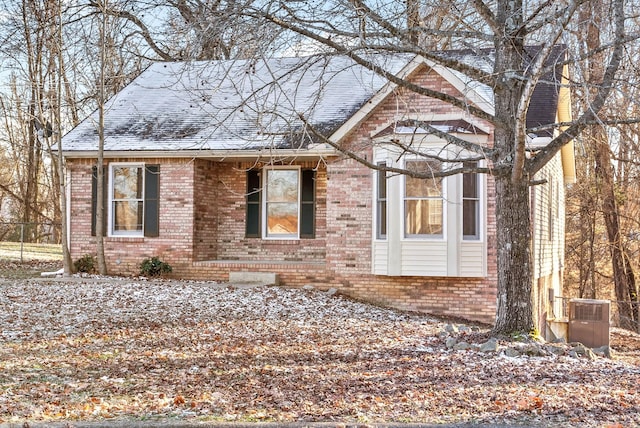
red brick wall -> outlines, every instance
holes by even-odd
[[[198,196],[194,199],[194,235],[193,239],[194,245],[194,261],[211,260],[215,260],[217,255],[218,218],[219,214],[218,210],[220,197],[224,192],[224,188],[220,184],[220,171],[224,167],[209,160],[196,159],[194,164],[195,168],[195,179],[193,182],[194,189],[193,194]]]
[[[192,238],[194,227],[193,200],[194,164],[191,160],[173,159],[169,161],[162,159],[142,159],[133,161],[160,165],[160,224],[159,237],[154,238],[138,237],[134,238],[116,237],[104,237],[105,257],[109,274],[138,274],[140,264],[144,258],[155,256],[170,262],[178,273],[191,267],[193,248]],[[79,160],[67,159],[67,168],[70,173],[71,215],[70,251],[74,260],[85,254],[96,254],[96,240],[91,235],[91,177],[94,160]],[[113,159],[108,162],[124,162],[128,159]]]

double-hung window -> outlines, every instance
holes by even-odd
[[[144,197],[144,165],[112,165],[110,171],[110,199],[111,203],[110,207],[111,229],[112,234],[117,235],[143,235]]]
[[[376,189],[376,239],[386,239],[387,233],[387,172],[381,169],[376,171],[377,186]],[[382,168],[386,166],[386,162],[381,162],[377,165]]]
[[[299,231],[299,212],[300,206],[299,202],[300,192],[299,179],[300,173],[300,169],[265,169],[266,179],[266,196],[264,202],[265,227],[264,234],[265,238],[277,238],[284,239],[297,238]]]
[[[434,173],[441,171],[441,163],[431,160],[407,160],[405,166],[407,170],[426,175],[431,178],[415,178],[407,175],[405,179],[404,200],[404,215],[405,237],[424,237],[439,238],[443,237],[443,177],[432,177]]]
[[[479,177],[477,173],[469,172],[463,174],[463,189],[462,193],[463,215],[463,240],[476,240],[480,239],[479,225],[480,217],[480,200]],[[464,167],[472,168],[476,167],[478,163],[472,162],[464,163]]]
[[[154,237],[159,235],[159,165],[148,165],[137,163],[112,163],[105,169],[103,199],[104,216],[103,232],[111,236],[135,237],[139,236]],[[95,235],[96,228],[97,192],[97,168],[94,167],[92,181],[92,234]]]
[[[265,239],[286,239],[313,238],[315,233],[315,171],[308,169],[281,167],[271,167],[260,170],[248,170],[247,175],[247,188],[246,237],[261,237]]]

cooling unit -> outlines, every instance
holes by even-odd
[[[568,333],[570,342],[579,342],[589,347],[594,348],[605,346],[609,346],[609,323],[610,302],[606,300],[578,299],[571,299],[569,302],[569,329]]]

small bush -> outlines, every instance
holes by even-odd
[[[96,269],[97,263],[96,258],[92,255],[86,254],[74,262],[74,267],[76,272],[83,273],[96,273]]]
[[[140,274],[143,276],[152,277],[161,276],[172,272],[172,267],[167,263],[162,261],[157,257],[151,257],[153,258],[148,258],[143,261],[140,266]]]

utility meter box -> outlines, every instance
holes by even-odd
[[[570,342],[579,342],[591,348],[596,348],[604,346],[609,346],[610,342],[609,336],[610,322],[610,301],[606,300],[580,299],[571,299],[569,302],[569,319],[568,338]]]

